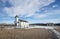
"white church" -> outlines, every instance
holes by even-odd
[[[28,21],[23,20],[19,19],[19,18],[16,14],[15,18],[15,22],[16,28],[28,28],[29,26],[29,25]]]

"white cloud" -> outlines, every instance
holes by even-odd
[[[48,10],[44,13],[47,13],[49,15],[55,15],[60,14],[60,9],[56,9],[52,10],[49,10],[48,12]]]
[[[45,18],[49,17],[50,19],[50,16],[54,16],[60,14],[60,10],[56,10],[48,11],[46,9],[46,11],[40,14],[37,13],[37,14],[32,15],[33,18],[38,19],[44,18],[47,17]]]
[[[4,10],[9,16],[13,16],[18,15],[22,16],[29,17],[35,14],[36,11],[40,8],[46,6],[55,1],[56,0],[7,0],[14,6],[9,8],[7,7],[5,7]]]
[[[44,13],[42,14],[36,14],[31,17],[37,18],[34,20],[29,21],[31,20],[28,21],[31,23],[60,23],[60,18],[59,17],[60,13],[60,9],[55,10],[47,11],[46,11],[44,15]],[[49,18],[49,19],[47,18],[48,16]],[[55,17],[53,17],[54,15]],[[55,18],[56,16],[57,18]],[[57,16],[57,15],[58,15],[59,16]],[[51,17],[52,18],[50,18],[50,17]],[[42,18],[44,19],[41,19]]]
[[[52,7],[54,8],[58,6],[59,5],[53,5]]]
[[[40,20],[32,20],[28,22],[30,23],[60,23],[60,19],[44,19]]]
[[[31,16],[36,19],[37,19],[46,17],[50,14],[46,13],[44,14],[35,14]]]
[[[60,10],[55,10],[45,11],[45,15],[44,13],[40,14],[38,14],[34,13],[42,7],[49,5],[49,4],[54,2],[56,0],[8,0],[12,5],[12,7],[8,7],[10,8],[6,7],[5,6],[4,10],[8,15],[14,17],[12,16],[19,15],[21,16],[24,17],[22,16],[26,17],[30,17],[30,16],[34,18],[38,18],[39,20],[30,20],[32,21],[28,20],[31,22],[35,22],[33,23],[38,22],[36,23],[40,22],[38,23],[43,23],[46,22],[44,23],[51,22],[57,23],[60,22],[60,19],[48,19],[44,20],[46,19],[42,20],[41,21],[39,18],[42,18],[47,17],[53,15],[60,14]],[[58,6],[59,5],[53,5],[52,7],[54,8]],[[5,3],[7,0],[1,0]]]
[[[46,23],[60,23],[60,19],[46,19],[48,20],[42,20]]]

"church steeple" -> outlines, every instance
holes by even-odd
[[[19,16],[17,15],[16,15],[15,18]]]
[[[18,26],[19,18],[17,14],[15,17],[15,23],[18,28]]]

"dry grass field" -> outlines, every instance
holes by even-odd
[[[54,29],[60,32],[60,28],[59,28]]]
[[[50,36],[50,32],[49,34],[48,30],[44,29],[1,29],[0,27],[0,39],[51,39]]]
[[[56,26],[55,30],[59,32],[60,32],[60,26]]]

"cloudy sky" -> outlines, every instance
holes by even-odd
[[[17,15],[18,15],[20,19],[26,20],[30,23],[49,23],[47,22],[59,23],[60,21],[60,0],[0,0],[0,23],[14,23],[15,18],[13,18]]]

